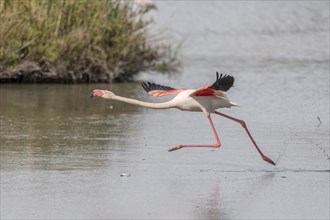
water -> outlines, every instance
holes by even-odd
[[[228,92],[228,96],[243,107],[221,110],[225,113],[245,120],[257,142],[265,154],[278,163],[275,168],[261,160],[240,125],[217,116],[212,116],[222,143],[221,149],[184,149],[169,153],[168,149],[178,144],[193,143],[214,143],[214,138],[205,116],[200,113],[189,113],[176,110],[154,110],[88,97],[93,88],[108,89],[119,95],[150,101],[164,101],[146,95],[139,83],[100,85],[1,85],[0,115],[1,129],[1,219],[130,219],[134,218],[232,219],[329,219],[329,9],[329,3],[325,1],[315,2],[216,2],[179,1],[170,3],[156,2],[158,10],[152,14],[159,28],[166,27],[166,38],[171,42],[183,41],[182,58],[184,68],[180,73],[172,75],[158,75],[150,72],[139,75],[137,80],[147,80],[175,87],[196,88],[214,81],[216,71],[235,75],[235,86]]]

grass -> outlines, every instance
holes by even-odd
[[[180,66],[177,57],[177,50],[168,45],[163,44],[149,35],[147,29],[154,21],[150,18],[146,20],[145,16],[152,8],[137,4],[132,1],[88,0],[0,0],[0,71],[5,69],[8,74],[15,74],[15,68],[25,63],[32,63],[38,66],[38,70],[50,71],[54,68],[57,81],[66,82],[107,82],[128,80],[141,71],[152,70],[161,72],[174,71]]]

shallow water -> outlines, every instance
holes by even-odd
[[[95,98],[88,99],[90,92],[95,88],[112,90],[119,95],[150,101],[164,101],[146,95],[139,83],[100,85],[1,85],[0,119],[1,125],[1,219],[119,219],[146,218],[223,219],[329,219],[329,155],[329,19],[329,2],[267,2],[210,2],[206,3],[184,1],[171,4],[157,1],[158,11],[153,15],[159,26],[167,28],[168,39],[175,41],[185,39],[182,56],[184,69],[180,73],[172,75],[157,75],[153,73],[142,73],[137,80],[148,80],[175,87],[187,87],[196,88],[214,81],[216,71],[235,75],[235,86],[228,92],[228,96],[243,107],[222,110],[222,112],[245,120],[257,142],[265,154],[278,164],[274,167],[262,161],[240,125],[217,116],[213,117],[222,145],[221,149],[184,149],[169,153],[168,149],[178,144],[191,143],[214,143],[214,138],[205,116],[200,113],[181,112],[177,110],[154,110]],[[121,177],[124,172],[131,176]]]

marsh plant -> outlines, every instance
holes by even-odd
[[[130,1],[98,0],[0,0],[0,68],[1,82],[109,82],[130,80],[133,76],[141,71],[151,70],[161,72],[169,72],[177,70],[180,64],[177,57],[178,49],[166,44],[162,43],[162,38],[159,33],[152,35],[148,32],[149,26],[154,23],[151,17],[147,18],[146,13],[156,8]]]

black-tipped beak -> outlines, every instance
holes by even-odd
[[[92,92],[89,97],[89,98],[93,98],[94,96],[94,92]]]

